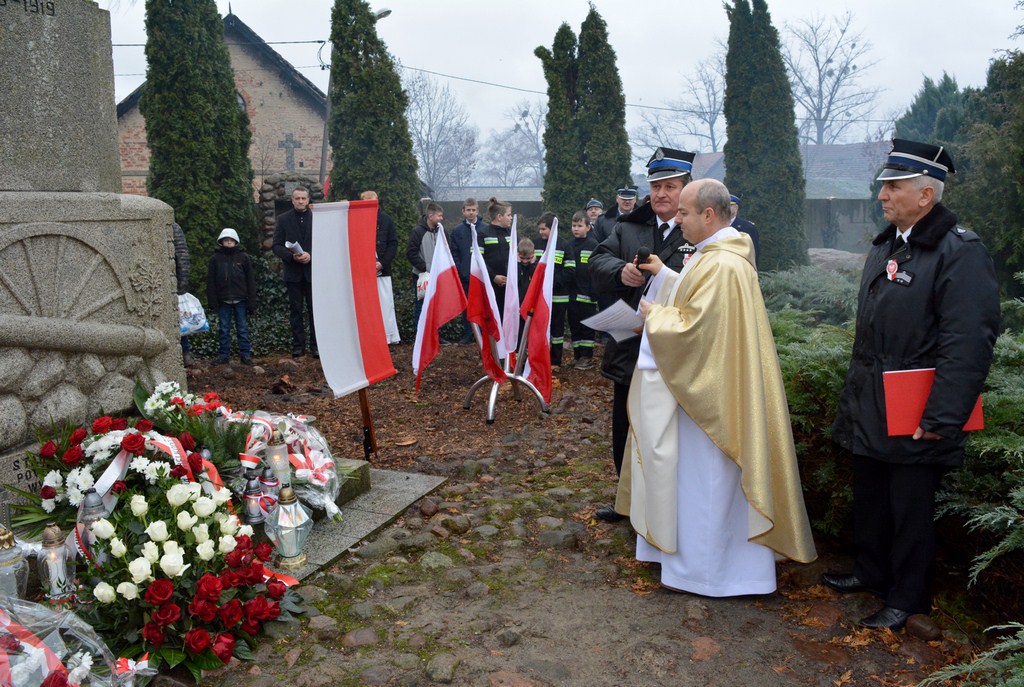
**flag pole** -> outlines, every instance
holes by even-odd
[[[371,454],[376,456],[378,452],[378,447],[367,388],[363,388],[358,391],[363,427],[363,441],[364,457],[369,463]]]
[[[550,408],[539,391],[529,380],[522,376],[523,362],[527,347],[526,338],[520,345],[516,368],[513,372],[508,369],[508,359],[503,360],[508,381],[512,382],[514,394],[518,394],[518,385],[521,384],[531,391],[541,407],[542,412],[550,414]],[[497,401],[500,383],[492,380],[490,376],[484,375],[471,386],[464,401],[463,407],[468,410],[474,396],[479,389],[490,381],[491,385],[487,406],[487,424],[493,424],[495,420]],[[486,343],[496,356],[496,343],[492,337],[488,335]],[[473,328],[478,340],[481,341],[482,333],[478,325],[474,323]],[[528,328],[532,312],[528,316],[526,322],[526,328]],[[515,400],[520,401],[520,397],[516,395]]]

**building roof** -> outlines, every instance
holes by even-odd
[[[230,12],[223,18],[225,37],[233,33],[233,43],[247,45],[259,55],[271,68],[275,69],[280,77],[306,99],[312,107],[322,110],[326,107],[326,95],[311,81],[299,72],[295,68],[234,14]],[[141,95],[145,82],[117,104],[117,117],[119,118],[136,106]]]

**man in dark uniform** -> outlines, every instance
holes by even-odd
[[[748,235],[752,241],[755,253],[755,266],[759,255],[759,233],[755,224],[738,216],[740,201],[738,196],[730,194],[730,208],[732,215],[732,219],[731,226],[739,231]]]
[[[884,607],[859,621],[866,627],[901,629],[910,615],[931,612],[930,588],[935,560],[934,495],[944,472],[963,464],[966,436],[962,429],[974,406],[989,369],[1000,320],[998,289],[991,258],[977,235],[958,225],[956,216],[940,203],[946,174],[954,172],[952,159],[943,147],[896,139],[879,179],[884,184],[878,196],[888,225],[875,239],[866,261],[861,283],[852,357],[833,429],[834,440],[852,453],[856,558],[852,574],[826,573],[821,581],[839,592],[873,591],[884,599]],[[889,436],[883,384],[884,372],[934,368],[934,377],[924,410],[913,435]]]
[[[635,208],[637,197],[637,189],[627,187],[618,189],[616,195],[616,206],[611,208],[598,218],[592,229],[591,236],[598,244],[604,241],[609,235],[621,216],[629,213]]]
[[[292,357],[300,357],[305,354],[307,341],[303,319],[303,306],[308,314],[310,351],[313,357],[319,358],[313,316],[311,278],[312,214],[309,210],[309,190],[300,186],[294,189],[291,195],[293,209],[282,214],[277,218],[272,246],[273,252],[282,260],[283,266],[282,276],[286,286],[289,301],[290,321],[293,345]]]
[[[647,166],[651,192],[649,201],[619,219],[606,240],[600,244],[590,257],[589,266],[592,287],[597,294],[605,293],[624,300],[635,309],[638,305],[646,283],[645,275],[634,265],[638,251],[642,246],[672,269],[680,271],[695,247],[686,242],[676,222],[679,195],[690,180],[694,153],[658,147]],[[600,373],[614,382],[614,394],[612,418],[612,449],[616,472],[620,474],[629,428],[626,406],[630,382],[639,352],[640,340],[638,336],[621,342],[609,340],[604,355]],[[595,515],[607,521],[618,521],[627,514],[616,513],[613,505],[600,507]]]

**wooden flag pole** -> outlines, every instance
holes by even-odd
[[[371,454],[376,456],[378,452],[378,447],[367,388],[363,388],[358,391],[363,427],[363,444],[365,460],[370,461]]]

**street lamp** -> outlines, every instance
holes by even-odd
[[[331,94],[333,78],[333,73],[330,69],[330,63],[323,63],[321,58],[321,69],[327,69],[329,73],[325,111],[325,118],[322,141],[321,159],[319,173],[319,182],[322,188],[326,178],[326,171],[329,142],[329,122],[331,114]],[[374,20],[378,21],[391,15],[392,11],[387,8],[384,8],[374,13]],[[325,46],[322,43],[321,50]],[[333,56],[333,45],[331,55]]]

